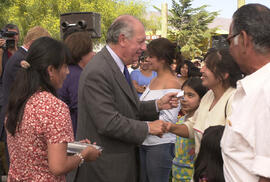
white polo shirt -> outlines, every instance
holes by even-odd
[[[237,82],[237,89],[232,102],[232,113],[228,120],[227,120],[223,136],[221,140],[222,155],[224,162],[224,174],[226,182],[254,182],[259,180],[259,176],[270,178],[270,63],[269,63],[252,74]]]

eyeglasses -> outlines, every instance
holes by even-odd
[[[227,37],[227,39],[226,39],[229,45],[231,44],[231,39],[232,39],[239,35],[241,33],[237,33],[231,36]]]

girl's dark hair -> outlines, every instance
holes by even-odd
[[[203,97],[208,90],[208,88],[202,85],[202,81],[200,77],[191,77],[187,79],[183,84],[181,89],[182,89],[186,86],[189,86],[191,88],[199,95],[200,99]]]
[[[200,68],[199,68],[194,65],[194,67],[191,67],[188,73],[188,77],[197,77],[195,76],[200,77],[202,76],[202,75],[200,71]]]
[[[201,76],[200,69],[195,66],[194,63],[193,63],[189,60],[184,60],[181,65],[180,65],[178,69],[180,69],[176,72],[179,72],[181,75],[181,68],[185,65],[187,65],[188,69],[188,77]]]
[[[180,51],[180,48],[179,50],[176,54],[176,57],[175,58],[177,66],[176,65],[176,70],[175,70],[177,74],[182,74],[180,72],[180,68],[184,61],[184,57],[182,55]],[[178,45],[177,47],[179,47]]]
[[[14,136],[16,129],[21,122],[24,111],[25,105],[28,100],[35,92],[39,91],[47,91],[51,93],[56,96],[56,91],[52,84],[51,85],[50,77],[47,70],[48,66],[52,65],[56,69],[58,69],[70,59],[69,51],[64,44],[58,41],[48,37],[41,37],[33,42],[28,51],[28,54],[26,60],[31,66],[27,69],[22,68],[18,70],[16,77],[11,89],[7,110],[7,116],[6,127],[9,132]]]
[[[212,50],[210,53],[209,51],[205,57],[205,61],[207,68],[211,70],[217,79],[220,79],[222,82],[224,87],[226,87],[230,86],[234,88],[236,88],[236,82],[243,77],[243,75],[239,67],[231,55],[228,49],[224,49],[220,50]],[[228,73],[229,75],[228,79],[224,79],[224,77],[223,77],[225,73]]]
[[[205,130],[202,138],[201,143],[200,149],[196,160],[195,162],[194,179],[195,182],[199,182],[200,177],[201,178],[206,177],[208,182],[225,182],[224,176],[223,173],[223,161],[221,153],[220,141],[223,134],[224,128],[224,126],[218,125],[216,126],[212,126],[208,128]]]
[[[173,63],[173,59],[177,58],[176,57],[176,44],[172,43],[172,42],[165,38],[159,38],[151,41],[147,46],[147,52],[149,56],[154,56],[158,58],[156,59],[162,60],[160,59],[165,60],[166,63],[169,68],[171,67],[169,66]]]

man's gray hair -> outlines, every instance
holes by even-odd
[[[236,11],[233,16],[233,25],[232,34],[234,35],[241,32],[241,31],[245,31],[248,35],[252,37],[252,39],[254,46],[255,51],[262,54],[269,52],[270,48],[270,9],[263,5],[259,4],[248,4],[243,6]]]
[[[130,39],[131,38],[132,38],[134,33],[134,29],[132,25],[132,22],[130,18],[118,18],[112,23],[107,33],[107,37],[106,42],[109,43],[117,44],[118,43],[118,39],[120,35],[120,34],[124,34],[126,38]]]

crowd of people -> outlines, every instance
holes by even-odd
[[[29,29],[21,47],[17,47],[19,38],[19,30],[16,25],[8,24],[3,28],[14,36],[11,42],[0,38],[0,107],[1,161],[8,176],[8,182],[30,181],[109,182],[190,182],[243,182],[270,182],[270,150],[268,150],[269,139],[270,101],[270,9],[260,4],[248,4],[241,7],[234,13],[227,40],[229,45],[228,49],[210,49],[200,64],[187,60],[179,53],[177,45],[166,38],[160,38],[150,41],[146,46],[146,37],[143,24],[136,17],[129,15],[121,15],[113,21],[107,32],[106,44],[97,54],[93,50],[93,42],[88,32],[80,31],[65,35],[63,41],[53,40],[47,30],[39,26]],[[77,141],[84,147],[74,154],[68,153],[68,144]]]

